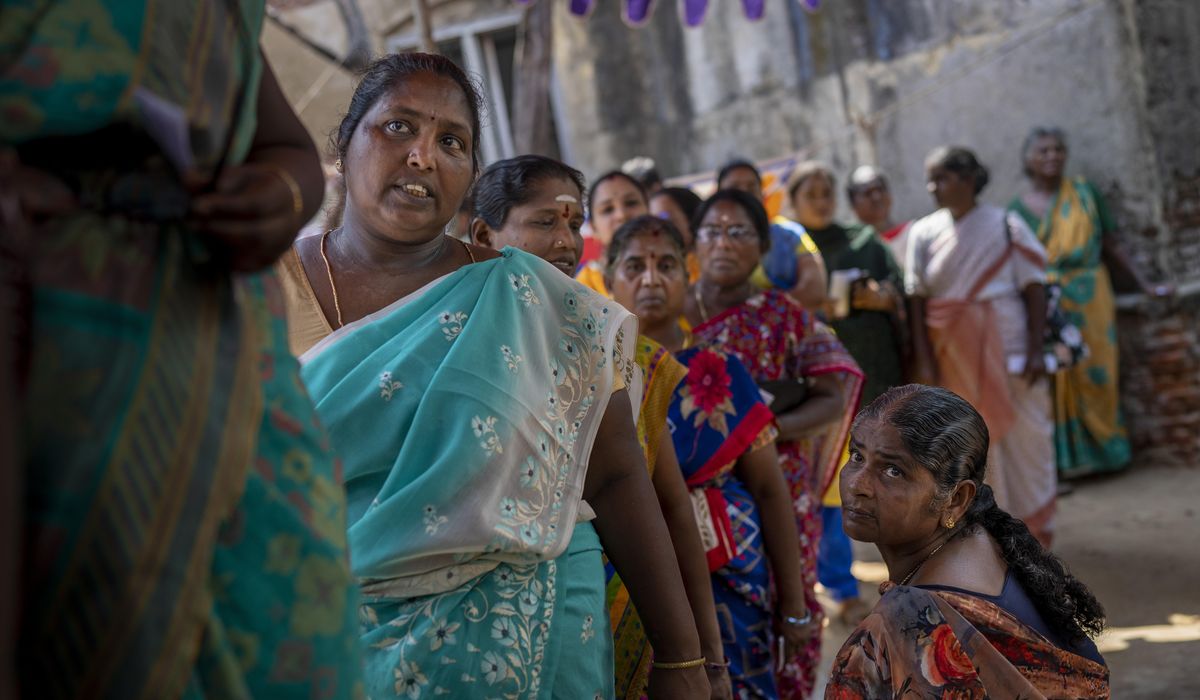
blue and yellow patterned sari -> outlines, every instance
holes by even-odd
[[[376,313],[335,332],[305,353],[303,375],[345,464],[352,566],[365,594],[361,615],[368,692],[371,696],[536,698],[612,696],[612,656],[599,545],[582,492],[588,457],[613,390],[628,385],[635,404],[639,399],[634,360],[637,321],[617,304],[588,291],[539,258],[507,247],[499,258],[462,267]]]
[[[756,502],[733,471],[740,456],[773,443],[777,435],[773,415],[762,399],[757,386],[740,360],[705,345],[682,350],[676,357],[689,371],[677,390],[667,418],[676,452],[698,513],[706,515],[701,521],[701,539],[708,553],[718,620],[736,697],[776,697],[771,628],[771,579]]]

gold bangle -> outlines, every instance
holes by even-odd
[[[286,169],[279,165],[272,163],[259,163],[260,166],[268,170],[278,176],[289,189],[292,197],[292,206],[294,215],[299,218],[303,215],[303,195],[299,184],[293,175]]]
[[[692,668],[701,666],[705,664],[707,660],[703,655],[697,659],[680,662],[662,662],[654,661],[652,664],[653,668],[664,670],[678,670]]]

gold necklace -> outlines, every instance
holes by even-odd
[[[935,548],[913,567],[910,571],[898,584],[902,586],[906,585],[923,565],[928,561],[953,538],[947,538]]]
[[[326,250],[326,240],[334,229],[330,229],[323,234],[320,243],[319,249],[327,274],[328,281],[331,289],[336,317],[337,326],[338,330],[344,326],[342,314],[340,307],[338,294],[332,273],[332,269],[327,257]],[[460,241],[472,264],[477,262],[472,250],[465,242]]]
[[[332,293],[337,325],[338,329],[344,327],[337,290],[334,281],[330,264],[326,254],[326,241],[333,229],[330,229],[323,234],[320,244],[320,254],[325,266],[329,283]]]

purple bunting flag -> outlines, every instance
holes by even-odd
[[[623,0],[622,18],[628,24],[635,27],[644,25],[652,16],[655,4],[654,0]],[[680,4],[682,18],[686,27],[696,27],[702,24],[706,16],[709,0],[677,0]],[[741,0],[745,16],[752,21],[760,20],[765,16],[766,0]],[[572,14],[582,17],[590,15],[596,5],[596,0],[569,0],[569,10]],[[819,11],[823,0],[797,0],[804,10],[811,13]],[[530,5],[534,0],[514,0],[517,4]]]
[[[762,19],[765,11],[765,0],[742,0],[743,7],[746,17],[753,21]]]
[[[635,27],[640,26],[645,24],[651,16],[654,4],[653,0],[625,0],[624,5],[623,18],[626,23]]]
[[[703,21],[706,14],[708,4],[708,0],[680,0],[683,12],[683,18],[686,27],[698,27]]]

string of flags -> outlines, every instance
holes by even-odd
[[[622,18],[628,25],[636,27],[643,25],[651,19],[657,0],[622,0]],[[702,24],[710,4],[710,0],[677,0],[681,18],[686,27],[696,27]],[[755,21],[762,19],[765,12],[767,0],[741,0],[742,9],[748,20]],[[574,15],[585,18],[590,15],[597,3],[603,0],[568,0],[569,11]],[[822,0],[784,0],[798,2],[805,11],[816,12],[820,7]],[[535,0],[515,0],[520,4],[529,5]]]

